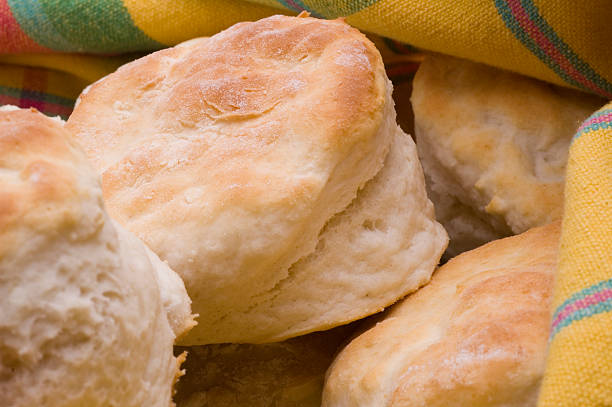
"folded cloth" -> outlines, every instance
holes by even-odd
[[[0,104],[10,104],[25,108],[33,107],[50,116],[59,116],[66,120],[72,111],[76,98],[86,86],[116,69],[121,65],[134,58],[133,54],[105,57],[80,54],[59,54],[18,54],[0,55]]]
[[[68,118],[77,97],[83,88],[115,70],[120,66],[147,53],[197,37],[211,35],[240,21],[254,20],[275,14],[296,14],[291,11],[259,5],[239,0],[184,0],[180,2],[170,2],[159,0],[84,0],[77,3],[53,0],[0,0],[0,104],[13,104],[23,108],[34,107],[46,114]],[[369,34],[385,59],[389,77],[396,83],[410,83],[422,56],[417,50],[396,41]],[[407,103],[401,103],[406,113],[407,132],[411,127],[411,112]],[[99,55],[110,52],[118,55]]]
[[[559,84],[564,84],[612,98],[612,48],[606,46],[612,32],[612,10],[607,0],[592,0],[588,2],[563,2],[548,0],[463,0],[451,2],[439,0],[425,2],[420,0],[255,0],[249,2],[238,0],[184,0],[177,2],[162,0],[92,0],[70,1],[44,0],[0,0],[0,53],[61,51],[74,52],[112,53],[156,50],[194,37],[211,35],[239,21],[254,20],[279,12],[309,11],[312,15],[327,18],[346,17],[346,21],[360,29],[423,48],[461,57],[515,71]]]
[[[33,107],[50,116],[59,116],[66,120],[72,111],[75,99],[88,82],[64,72],[42,68],[14,65],[0,64],[0,105],[13,105],[21,107]]]
[[[199,36],[209,36],[235,23],[246,20],[255,20],[274,14],[278,14],[279,10],[238,0],[185,0],[177,1],[155,0],[72,0],[68,1],[48,0],[0,0],[0,52],[7,53],[60,51],[65,52],[116,53],[157,50]]]
[[[284,12],[273,8],[236,0],[186,0],[169,2],[164,0],[92,0],[70,1],[46,0],[0,0],[0,55],[0,94],[0,104],[13,104],[22,107],[34,107],[49,115],[67,117],[70,113],[77,97],[84,87],[111,72],[122,64],[139,57],[144,53],[160,49],[199,36],[211,35],[239,21],[257,19]],[[106,54],[131,52],[131,54],[111,57],[79,54],[74,53]]]
[[[571,146],[567,172],[559,270],[554,292],[553,305],[554,312],[552,320],[547,368],[540,395],[538,407],[612,406],[612,191],[612,102],[587,119],[578,130]]]

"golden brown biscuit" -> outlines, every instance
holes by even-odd
[[[429,284],[392,307],[378,323],[354,339],[340,353],[327,373],[322,405],[326,407],[346,406],[461,407],[536,406],[538,387],[543,374],[548,333],[553,276],[556,264],[560,225],[556,223],[528,231],[520,235],[496,241],[458,256],[437,270]]]
[[[468,61],[441,55],[430,55],[421,65],[415,77],[412,101],[415,117],[415,129],[418,149],[437,216],[451,236],[450,255],[476,247],[492,239],[522,232],[532,227],[543,225],[560,218],[562,212],[564,175],[570,141],[581,122],[605,102],[600,98],[580,92],[552,85],[516,74]]]
[[[104,197],[113,216],[147,243],[164,260],[183,277],[199,317],[197,326],[184,341],[185,345],[223,342],[270,342],[336,326],[376,312],[427,281],[446,243],[445,231],[434,221],[431,203],[426,199],[421,171],[412,141],[400,131],[395,121],[390,85],[378,51],[363,35],[340,20],[333,21],[277,16],[251,23],[240,23],[210,38],[195,40],[142,58],[119,69],[84,92],[68,123],[103,177]],[[393,159],[386,172],[382,164]]]

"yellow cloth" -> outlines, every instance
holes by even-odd
[[[301,3],[303,7],[325,17],[347,16],[345,21],[359,28],[425,49],[457,56],[514,71],[558,84],[574,86],[612,99],[612,47],[607,46],[612,35],[612,8],[609,0],[571,1],[527,0],[357,0],[353,1],[303,0],[284,3]],[[271,4],[271,0],[254,0],[264,4]]]
[[[612,102],[587,119],[578,131],[571,147],[567,173],[559,271],[555,287],[553,302],[555,311],[552,322],[551,337],[546,374],[541,391],[539,407],[612,406]]]
[[[539,0],[427,0],[253,0],[249,2],[238,0],[184,0],[176,3],[163,0],[83,0],[77,8],[70,2],[24,0],[20,2],[9,0],[6,19],[6,47],[0,42],[0,52],[46,50],[113,51],[146,51],[171,45],[193,37],[210,35],[239,21],[258,19],[279,12],[288,13],[306,9],[314,15],[329,18],[345,16],[346,21],[360,29],[426,49],[458,56],[515,71],[558,84],[580,88],[612,99],[612,47],[606,45],[612,36],[612,9],[608,0],[590,0],[586,2]],[[67,60],[61,70],[80,70],[79,62]],[[75,26],[70,29],[59,24],[62,20],[58,14],[66,15],[66,25]],[[102,69],[108,68],[107,56],[99,59]],[[105,41],[88,38],[99,31]],[[42,3],[44,7],[37,8],[27,3]],[[116,35],[107,35],[108,29],[116,30]],[[13,37],[26,38],[19,41],[9,41]],[[0,4],[0,17],[4,14]]]

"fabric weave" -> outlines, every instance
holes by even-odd
[[[540,395],[539,407],[612,406],[612,310],[612,102],[587,119],[579,129],[570,149],[565,192],[565,202],[558,273],[554,291],[552,324],[546,373]]]

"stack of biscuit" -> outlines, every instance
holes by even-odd
[[[298,406],[535,406],[545,353],[550,296],[559,230],[558,223],[495,242],[457,256],[434,272],[451,239],[446,257],[557,219],[561,211],[564,158],[572,131],[567,129],[597,107],[599,100],[472,63],[441,56],[428,56],[414,80],[412,99],[417,144],[397,124],[392,91],[380,53],[365,36],[341,20],[327,21],[304,16],[277,16],[236,25],[212,37],[195,39],[131,62],[84,90],[66,124],[33,111],[5,108],[0,113],[0,354],[0,405],[21,406]]]

